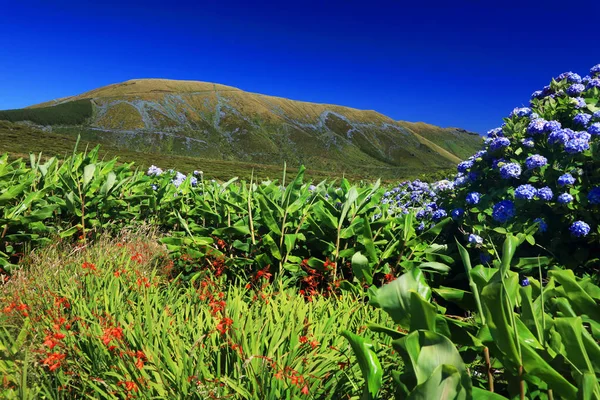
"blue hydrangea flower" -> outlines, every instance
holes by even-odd
[[[433,185],[436,191],[441,192],[451,191],[454,187],[454,183],[448,180],[442,180],[437,182]]]
[[[586,100],[581,97],[576,97],[578,98],[573,98],[575,106],[575,108],[580,109],[586,107],[587,105],[585,101]]]
[[[454,181],[454,183],[455,187],[459,187],[463,185],[467,182],[467,177],[463,175],[458,175]]]
[[[551,132],[556,131],[561,129],[562,127],[561,123],[558,121],[550,120],[552,121],[547,121],[544,127],[545,132]]]
[[[470,205],[475,205],[479,203],[480,201],[480,193],[476,192],[472,192],[466,195],[466,203]]]
[[[457,168],[458,172],[465,173],[474,165],[474,161],[472,160],[466,160],[458,164]]]
[[[600,186],[595,186],[597,187],[592,188],[589,193],[588,192],[587,198],[590,204],[600,204]]]
[[[508,138],[504,137],[497,137],[492,140],[490,144],[490,150],[492,151],[496,151],[496,150],[508,147],[510,145],[510,141]]]
[[[597,111],[593,113],[593,118],[597,120],[600,120],[600,111]]]
[[[566,72],[559,75],[556,80],[559,81],[566,79],[567,79],[568,82],[577,83],[581,83],[582,79],[578,74],[571,72]]]
[[[600,122],[596,122],[596,123],[591,124],[588,129],[587,132],[592,135],[596,135],[596,136],[600,135]]]
[[[148,170],[147,173],[147,175],[152,176],[158,176],[162,174],[163,172],[164,171],[160,168],[154,165],[151,165]]]
[[[600,74],[600,64],[598,64],[594,66],[590,69],[590,74],[593,78],[594,77],[598,74]]]
[[[500,127],[489,130],[486,135],[490,138],[494,138],[498,137],[503,136],[502,128]]]
[[[520,165],[516,163],[508,163],[500,167],[500,174],[503,179],[517,178],[521,175],[522,171]]]
[[[519,186],[515,189],[515,198],[520,199],[528,200],[532,200],[536,195],[537,191],[532,185],[528,184],[524,184]]]
[[[578,96],[585,90],[585,86],[584,85],[580,83],[576,83],[576,84],[571,85],[566,91],[569,96]]]
[[[573,120],[575,124],[585,127],[590,123],[592,116],[592,115],[584,113],[580,113],[575,116]]]
[[[547,160],[546,158],[538,154],[536,154],[528,157],[525,162],[526,167],[530,170],[536,168],[542,167],[546,165],[548,161]]]
[[[537,191],[537,197],[541,200],[546,201],[551,201],[554,195],[550,187],[543,187]]]
[[[573,185],[574,184],[576,180],[575,179],[570,173],[565,173],[558,178],[558,185],[561,186]]]
[[[186,177],[187,176],[179,172],[178,173],[177,171],[175,176],[171,181],[171,183],[176,187],[178,187],[185,181]]]
[[[501,163],[505,163],[506,161],[505,159],[501,158],[499,159],[494,159],[492,162],[492,168],[495,169],[499,167],[497,166]]]
[[[590,231],[590,226],[586,223],[583,221],[576,221],[570,226],[569,231],[570,231],[572,236],[577,237],[584,237],[588,235]]]
[[[194,176],[203,176],[203,171],[198,170],[194,170],[193,173]]]
[[[534,91],[531,96],[532,99],[538,99],[542,97],[543,97],[543,91],[541,90],[536,90],[538,91]]]
[[[469,181],[474,182],[479,178],[479,173],[475,171],[472,171],[468,173],[468,177]]]
[[[596,87],[596,88],[600,88],[600,79],[598,78],[593,78],[595,79],[590,79],[587,83],[587,88],[590,89]]]
[[[464,209],[460,208],[456,208],[451,211],[451,216],[453,220],[458,220],[462,218],[464,214]]]
[[[156,184],[152,184],[151,187],[154,191],[158,190],[159,186]]]
[[[527,133],[532,134],[540,134],[544,132],[544,128],[546,124],[547,121],[541,118],[537,118],[533,120],[532,120],[528,126],[527,129]]]
[[[472,244],[479,245],[483,243],[483,238],[475,234],[469,234],[468,238],[468,242]]]
[[[500,223],[505,223],[515,215],[516,211],[515,206],[513,202],[509,200],[503,200],[493,205],[492,216],[494,220]]]
[[[540,232],[542,233],[546,232],[548,227],[546,222],[541,218],[536,218],[535,220],[534,218],[534,223],[538,223],[538,232]]]
[[[568,129],[562,129],[551,132],[548,137],[548,143],[552,145],[553,144],[563,144],[563,145],[570,139],[569,131],[573,132],[571,130],[567,128]]]
[[[510,117],[516,116],[518,117],[522,117],[529,116],[532,112],[533,111],[529,108],[525,107],[521,108],[516,108],[511,112]]]
[[[524,278],[520,283],[522,287],[525,287],[530,285],[530,282],[528,278]]]
[[[425,224],[426,223],[422,222],[417,226],[416,230],[419,232],[422,232],[425,228]]]
[[[447,212],[443,209],[438,209],[433,213],[432,218],[434,221],[438,221],[442,219],[443,218],[447,217]]]
[[[574,154],[583,152],[584,151],[589,149],[589,141],[584,138],[580,137],[574,137],[566,142],[564,147],[566,152],[570,154]]]
[[[191,186],[196,187],[198,183],[198,179],[196,177],[192,176],[190,179]]]
[[[559,195],[557,199],[558,203],[563,204],[567,204],[572,202],[574,198],[573,197],[571,194],[567,193],[562,193],[564,194]]]
[[[536,145],[535,144],[533,140],[529,138],[526,138],[521,141],[524,147],[528,148],[532,148]]]

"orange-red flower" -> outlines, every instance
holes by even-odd
[[[216,329],[223,335],[229,330],[231,325],[233,324],[233,320],[229,318],[225,317],[217,325]]]
[[[304,395],[308,395],[309,393],[309,389],[307,385],[306,385],[302,388],[301,393]]]
[[[95,271],[96,269],[95,265],[93,263],[85,262],[82,264],[82,268],[85,269],[89,269],[91,271]]]
[[[59,368],[61,364],[61,361],[65,359],[67,354],[55,352],[54,353],[50,353],[43,361],[42,359],[42,364],[48,366],[50,371],[53,371]]]
[[[104,330],[103,335],[101,339],[104,344],[104,345],[108,345],[112,340],[121,340],[123,336],[123,329],[120,327],[109,327],[105,329]]]

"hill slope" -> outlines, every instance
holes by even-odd
[[[338,171],[365,171],[372,175],[396,176],[433,171],[452,166],[478,149],[482,140],[478,135],[454,128],[441,128],[421,123],[399,122],[374,111],[360,110],[339,106],[303,102],[247,92],[228,86],[202,82],[155,79],[139,79],[111,85],[75,96],[41,104],[26,109],[0,112],[0,119],[17,120],[30,120],[39,125],[51,125],[52,133],[81,133],[84,139],[108,144],[124,149],[151,153],[174,154],[201,158],[270,164],[280,164],[284,161],[291,165],[303,164],[316,169]],[[54,112],[56,124],[46,117]],[[36,113],[45,116],[37,118]]]

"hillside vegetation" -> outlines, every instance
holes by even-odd
[[[107,86],[79,95],[41,104],[24,110],[13,110],[0,114],[0,118],[12,121],[27,120],[47,127],[46,131],[75,137],[80,134],[84,140],[139,152],[280,166],[284,161],[291,166],[307,165],[310,169],[329,171],[341,174],[402,178],[452,167],[480,147],[481,139],[478,135],[457,129],[446,129],[426,124],[399,122],[377,112],[338,106],[303,102],[246,92],[232,87],[203,82],[156,79],[140,79]],[[70,110],[76,104],[93,108],[78,119],[61,117],[65,109]],[[52,119],[45,118],[49,110],[57,110],[57,115]]]

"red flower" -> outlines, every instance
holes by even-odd
[[[308,395],[309,393],[309,389],[307,385],[306,385],[302,388],[301,393],[304,395]]]
[[[143,263],[143,255],[141,253],[137,252],[131,257],[132,262],[133,261],[139,263]]]
[[[59,368],[62,360],[66,359],[66,354],[62,353],[55,352],[49,354],[46,359],[42,360],[42,364],[48,366],[50,371],[53,371]]]
[[[89,269],[91,271],[97,270],[94,264],[92,263],[85,262],[82,264],[82,268],[85,269]]]
[[[110,327],[105,329],[104,330],[103,335],[101,339],[104,344],[104,345],[108,345],[113,339],[119,341],[117,340],[121,340],[123,336],[123,332],[122,328],[118,327]],[[112,345],[110,349],[115,348]]]
[[[229,318],[225,317],[219,323],[216,328],[223,336],[230,328],[229,327],[233,324],[233,320]]]
[[[119,381],[118,384],[119,385],[123,386],[127,391],[132,391],[137,392],[138,390],[137,384],[135,382],[131,381]]]
[[[299,342],[303,344],[308,342],[308,338],[305,336],[300,336],[299,340],[301,341]]]
[[[319,345],[319,342],[315,340],[314,340],[310,342],[311,347],[314,349]]]

